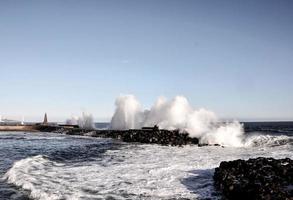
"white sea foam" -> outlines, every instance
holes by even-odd
[[[111,121],[111,129],[127,129],[140,128],[144,126],[152,126],[157,125],[163,129],[178,129],[182,131],[187,131],[191,137],[195,137],[199,138],[201,143],[215,144],[215,143],[226,146],[243,146],[243,126],[237,121],[222,123],[213,112],[202,108],[198,109],[194,109],[189,103],[185,97],[181,96],[177,96],[173,99],[169,101],[163,97],[158,98],[154,105],[148,110],[144,110],[138,100],[132,95],[125,95],[117,98],[116,103],[116,110]]]
[[[29,191],[32,198],[37,199],[87,199],[98,198],[105,199],[111,197],[117,199],[174,199],[187,198],[191,199],[204,198],[216,199],[212,194],[214,189],[212,177],[214,168],[218,166],[221,161],[225,160],[244,159],[261,156],[280,158],[288,157],[293,159],[292,149],[284,146],[264,147],[237,148],[229,147],[225,148],[209,146],[208,147],[186,146],[182,148],[174,147],[167,147],[155,145],[127,145],[115,150],[109,150],[104,154],[103,159],[98,159],[94,161],[75,164],[65,164],[52,161],[42,155],[27,158],[16,162],[10,170],[5,174],[4,178],[9,182]]]
[[[257,146],[255,147],[262,146],[272,146],[289,145],[293,145],[293,138],[289,136],[285,135],[273,135],[265,134],[267,135],[261,134],[256,133],[254,134],[249,136],[245,139],[244,146],[249,147]]]

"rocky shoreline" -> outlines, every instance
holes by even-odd
[[[223,195],[223,199],[234,199],[245,200],[249,199],[262,200],[293,200],[293,160],[287,158],[283,159],[279,159],[259,157],[254,159],[244,160],[238,160],[226,162],[221,162],[220,166],[215,169],[214,178],[216,188],[220,190]]]

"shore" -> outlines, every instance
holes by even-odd
[[[35,125],[15,125],[17,126],[13,125],[1,125],[0,127],[0,131],[30,131],[34,132],[38,131]]]

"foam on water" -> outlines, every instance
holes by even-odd
[[[256,133],[254,134],[249,136],[245,139],[244,146],[248,147],[261,146],[274,146],[289,145],[293,145],[293,137],[291,136],[292,137],[285,135],[276,135],[262,134]]]
[[[245,159],[261,156],[280,158],[288,157],[293,159],[292,150],[292,146],[280,145],[282,146],[261,146],[245,148],[236,148],[230,147],[226,148],[207,146],[209,147],[186,146],[182,148],[176,147],[167,147],[155,145],[125,145],[118,149],[106,151],[102,159],[98,159],[88,162],[71,164],[53,161],[47,157],[40,155],[31,157],[15,162],[11,169],[5,174],[4,179],[30,192],[30,196],[35,199],[85,199],[98,198],[105,199],[111,197],[117,199],[169,199],[173,198],[177,199],[184,198],[194,199],[207,198],[217,199],[218,197],[214,191],[212,177],[214,168],[218,166],[220,162],[224,160]]]

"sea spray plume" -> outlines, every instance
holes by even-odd
[[[188,101],[185,97],[181,96],[177,96],[169,101],[162,97],[159,98],[155,104],[147,114],[144,121],[143,126],[152,126],[157,125],[161,128],[170,130],[177,129],[188,132],[191,137],[195,137],[199,138],[201,143],[212,144],[218,144],[228,146],[242,146],[242,142],[243,130],[242,126],[239,122],[235,121],[231,123],[221,123],[217,116],[213,112],[206,110],[202,108],[197,110],[192,108]]]
[[[143,111],[141,105],[133,95],[119,96],[116,101],[116,109],[111,121],[111,129],[123,129],[140,128],[144,126],[152,126],[157,125],[161,128],[171,130],[177,129],[188,132],[190,136],[199,138],[200,143],[213,144],[218,144],[226,146],[242,146],[243,142],[243,133],[244,133],[242,125],[238,121],[222,123],[213,112],[202,108],[197,110],[193,108],[185,97],[181,96],[177,96],[169,101],[163,97],[159,97],[155,104],[148,110]]]
[[[192,110],[188,115],[185,129],[183,129],[189,133],[191,137],[195,137],[199,138],[210,132],[211,132],[212,129],[215,128],[218,122],[218,119],[216,115],[211,111],[201,108],[197,110]]]
[[[229,122],[223,123],[219,122],[217,126],[213,127],[210,131],[200,137],[200,141],[203,143],[210,144],[219,144],[225,146],[229,146],[240,147],[244,145],[244,134],[243,125],[241,124],[237,121],[232,121],[234,122]]]
[[[152,126],[157,125],[161,128],[166,129],[179,129],[181,130],[185,128],[188,114],[192,109],[189,104],[186,98],[182,96],[176,96],[175,98],[170,101],[167,101],[167,99],[163,97],[159,97],[154,106],[153,105],[149,112],[144,112],[146,113],[145,120],[143,124],[143,126]]]
[[[94,123],[93,116],[91,114],[84,112],[83,112],[81,117],[72,116],[72,118],[66,120],[66,124],[71,125],[77,125],[81,128],[86,129],[93,129],[95,128]]]
[[[72,116],[71,118],[66,120],[66,124],[69,125],[78,125],[78,118],[80,118],[76,116]]]
[[[87,112],[83,112],[82,115],[83,116],[78,119],[78,123],[79,127],[83,128],[84,129],[94,129],[94,122],[92,114],[86,113]]]
[[[115,105],[116,105],[116,109],[114,114],[111,120],[111,129],[126,129],[141,128],[141,122],[144,120],[142,119],[144,115],[140,104],[136,98],[132,95],[127,95],[123,96],[119,96],[116,100]]]

